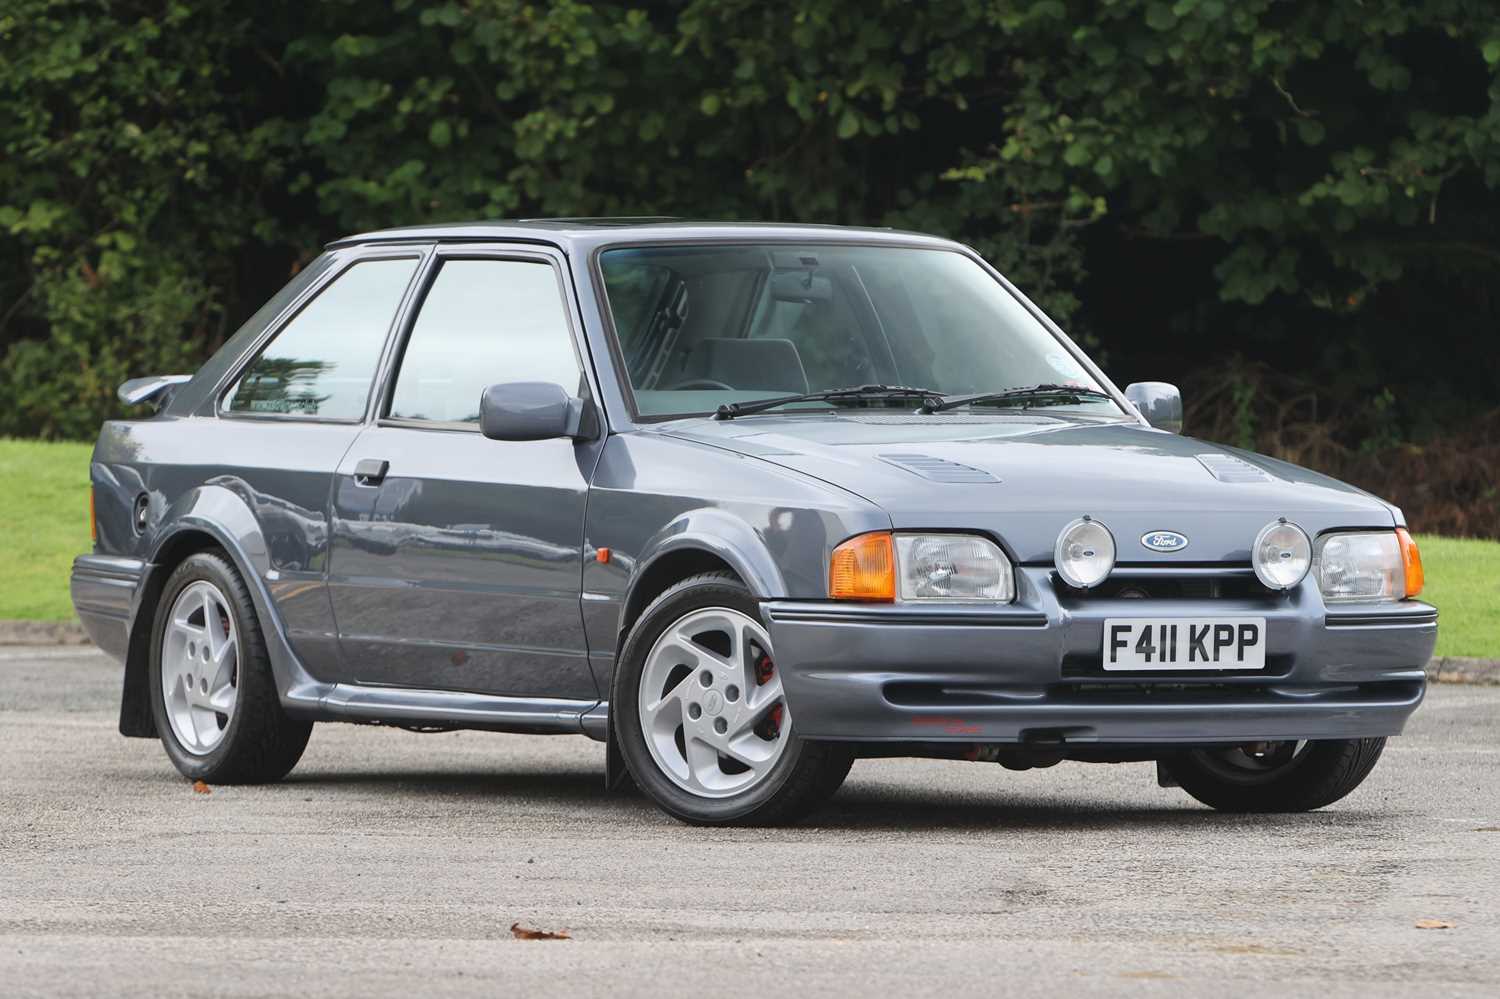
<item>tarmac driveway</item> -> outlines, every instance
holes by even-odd
[[[92,651],[0,648],[0,994],[178,995],[375,994],[806,996],[829,994],[1116,994],[1126,989],[1178,994],[1500,995],[1500,689],[1440,685],[1359,792],[1318,814],[1274,817],[1216,816],[1174,789],[1157,788],[1151,765],[1084,766],[1012,774],[993,764],[863,760],[831,807],[803,827],[765,831],[688,829],[636,798],[602,793],[603,747],[585,740],[460,733],[424,736],[351,725],[319,725],[300,767],[284,785],[193,792],[154,743],[115,734],[119,669]],[[520,941],[509,929],[513,923],[572,932],[569,942]],[[1454,924],[1452,929],[1416,929],[1425,918]]]

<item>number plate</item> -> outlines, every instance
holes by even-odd
[[[1102,668],[1115,671],[1264,669],[1265,663],[1266,627],[1265,618],[1223,618],[1107,619],[1104,625]]]

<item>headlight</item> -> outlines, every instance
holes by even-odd
[[[1015,590],[1012,567],[1008,559],[995,544],[984,538],[970,535],[920,535],[896,534],[895,539],[897,556],[899,599],[906,601],[976,601],[1005,603],[1013,599]]]
[[[1287,590],[1297,585],[1308,572],[1311,562],[1311,544],[1306,533],[1297,525],[1282,519],[1265,526],[1258,534],[1252,546],[1252,565],[1257,576],[1266,587],[1276,590]]]
[[[1330,534],[1321,537],[1317,544],[1315,577],[1326,602],[1390,602],[1400,600],[1410,595],[1408,583],[1409,561],[1403,539],[1394,531],[1371,531]],[[1416,554],[1415,543],[1410,543],[1411,559],[1415,564],[1416,589],[1421,587],[1420,557]]]
[[[829,594],[833,599],[887,602],[891,601],[1008,603],[1015,598],[1014,572],[1008,558],[995,544],[980,536],[951,534],[894,534],[882,531],[852,537],[835,548],[830,562]]]
[[[1116,555],[1116,546],[1112,535],[1103,524],[1085,516],[1067,525],[1060,534],[1054,552],[1056,569],[1065,582],[1076,588],[1087,589],[1103,581],[1113,569]]]

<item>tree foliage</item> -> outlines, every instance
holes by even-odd
[[[477,0],[361,2],[8,0],[0,27],[0,432],[86,437],[114,408],[113,385],[136,373],[189,369],[328,239],[355,230],[421,221],[531,215],[656,214],[896,225],[951,235],[976,245],[1066,325],[1090,338],[1121,376],[1178,377],[1240,355],[1294,368],[1361,414],[1410,429],[1492,402],[1500,371],[1493,286],[1500,259],[1495,223],[1500,171],[1500,27],[1491,3],[1456,0],[1144,0],[908,3],[903,0],[684,0],[646,4]]]

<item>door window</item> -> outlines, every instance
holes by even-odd
[[[557,384],[572,392],[580,392],[580,370],[556,273],[549,263],[498,259],[451,259],[443,262],[416,317],[398,373],[389,413],[393,419],[478,423],[481,394],[488,386],[503,382],[533,381]]]
[[[331,419],[361,419],[380,356],[396,309],[417,265],[417,258],[363,260],[349,267],[282,328],[247,369],[225,399],[223,409],[229,413],[285,415]]]

